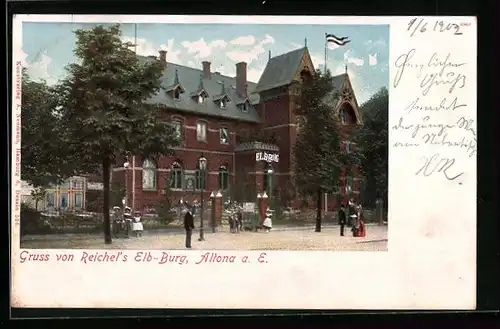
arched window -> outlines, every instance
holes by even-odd
[[[183,173],[183,171],[181,165],[177,162],[176,162],[172,165],[171,169],[170,184],[170,188],[173,189],[182,189]]]
[[[344,109],[341,109],[340,112],[340,120],[342,124],[346,124],[347,123],[347,119],[346,114]]]
[[[353,177],[349,175],[349,176],[346,177],[346,184],[345,182],[346,194],[349,198],[351,194],[352,196],[353,188]]]
[[[145,159],[143,163],[142,174],[143,178],[142,183],[143,189],[147,189],[148,190],[152,189],[156,189],[156,167],[155,163],[151,160],[149,159]]]
[[[204,174],[203,174],[199,167],[199,163],[197,163],[196,168],[197,168],[195,172],[195,189],[200,190],[204,190],[206,187],[206,169]]]
[[[263,175],[263,186],[264,192],[265,190],[268,195],[271,195],[273,188],[273,182],[272,182],[274,171],[271,165],[269,164],[267,164],[264,170]]]
[[[227,190],[229,185],[229,175],[228,170],[226,166],[221,166],[219,169],[219,189],[223,190]]]

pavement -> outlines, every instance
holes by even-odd
[[[387,226],[374,225],[367,225],[367,236],[363,238],[354,238],[348,229],[345,236],[340,236],[340,229],[338,225],[322,225],[322,232],[314,232],[314,225],[295,227],[276,227],[270,232],[242,232],[233,234],[226,231],[213,233],[209,227],[205,232],[205,241],[198,241],[199,231],[194,230],[192,240],[192,249],[229,250],[253,250],[338,251],[387,251]],[[149,250],[162,249],[172,250],[177,249],[185,249],[184,244],[185,239],[183,230],[153,230],[155,231],[144,232],[143,236],[138,238],[134,237],[127,239],[114,239],[111,245],[104,244],[104,238],[102,234],[95,235],[71,234],[39,236],[26,236],[21,238],[21,248],[30,249],[141,249]]]

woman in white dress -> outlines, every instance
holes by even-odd
[[[266,232],[270,232],[270,231],[272,228],[272,212],[269,210],[271,209],[267,209],[266,214],[266,216],[263,222],[263,225],[262,225]]]
[[[138,211],[137,210],[134,214],[132,222],[132,230],[135,234],[137,238],[138,237],[142,236],[143,229],[143,225],[141,217],[141,213]]]

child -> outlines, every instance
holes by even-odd
[[[270,232],[270,231],[272,228],[272,221],[271,216],[272,218],[272,213],[269,208],[268,208],[266,212],[266,217],[264,220],[263,225],[262,225],[266,232]]]

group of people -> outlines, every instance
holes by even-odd
[[[191,208],[186,208],[183,221],[185,232],[186,232],[185,245],[187,249],[191,249],[192,233],[195,228],[194,221],[194,216],[193,212]],[[230,233],[237,233],[243,229],[243,212],[239,209],[232,214],[229,219]],[[262,223],[261,228],[268,232],[272,229],[272,211],[269,209],[267,209],[264,219]]]
[[[113,209],[114,214],[113,215],[114,218],[112,224],[113,232],[115,237],[119,236],[122,231],[126,239],[130,236],[130,230],[137,237],[142,236],[143,229],[142,216],[139,211],[132,212],[132,210],[130,207],[126,207],[123,209],[123,213],[121,213],[121,208],[116,205]]]
[[[354,237],[362,237],[366,236],[365,225],[363,221],[362,208],[361,204],[357,204],[352,200],[350,200],[347,205],[341,204],[338,215],[340,228],[340,235],[345,237],[345,227],[351,228]]]

